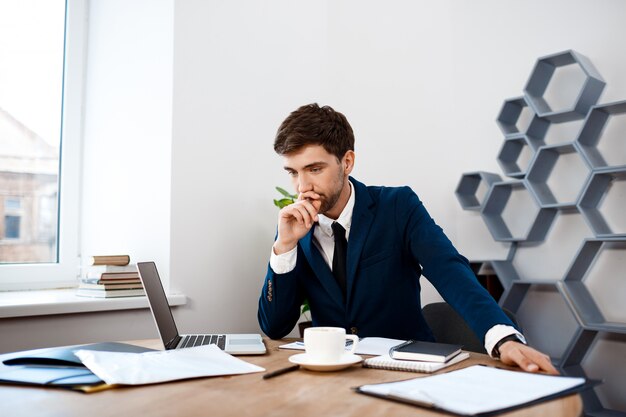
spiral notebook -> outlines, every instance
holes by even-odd
[[[432,373],[462,361],[469,358],[470,354],[467,352],[461,352],[446,363],[437,362],[415,361],[392,359],[388,354],[367,359],[363,363],[363,367],[379,369],[394,370],[411,372]]]

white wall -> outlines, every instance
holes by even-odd
[[[92,1],[90,5],[85,104],[82,204],[82,253],[84,261],[96,254],[131,254],[131,261],[155,260],[165,278],[169,278],[172,91],[173,27],[173,2],[169,0]]]
[[[277,211],[271,200],[276,196],[275,185],[287,186],[286,179],[272,149],[272,140],[278,121],[299,104],[315,100],[323,89],[328,37],[325,3],[271,2],[226,2],[182,1],[176,3],[175,15],[173,144],[172,153],[172,211],[171,264],[172,286],[189,296],[189,305],[180,312],[181,322],[189,328],[237,331],[259,331],[256,319],[257,302],[274,234]]]
[[[626,15],[626,3],[615,1],[472,1],[326,1],[314,2],[198,1],[180,0],[176,2],[175,33],[172,204],[172,284],[193,298],[192,307],[181,315],[186,325],[256,330],[256,300],[274,232],[276,210],[271,203],[274,185],[289,186],[288,178],[281,172],[281,161],[271,150],[274,132],[285,116],[299,105],[314,101],[330,105],[345,113],[355,129],[357,157],[355,177],[371,184],[409,184],[418,192],[431,214],[462,252],[474,259],[503,258],[508,246],[494,243],[479,217],[461,210],[453,192],[463,172],[481,170],[500,172],[496,158],[503,137],[494,121],[504,100],[521,95],[537,57],[572,48],[589,57],[608,82],[602,102],[626,98],[626,59],[620,41],[626,34],[621,18]],[[426,302],[437,298],[434,292],[426,290]]]
[[[182,330],[257,331],[256,303],[274,233],[276,209],[272,204],[275,185],[290,185],[271,146],[275,130],[287,114],[300,105],[314,101],[333,106],[347,115],[357,135],[357,178],[371,184],[410,184],[424,201],[431,214],[463,252],[474,259],[502,256],[506,248],[492,242],[480,219],[460,209],[453,192],[462,173],[477,170],[499,171],[496,157],[502,138],[494,120],[504,100],[520,95],[537,57],[572,48],[589,57],[608,83],[601,102],[626,99],[626,58],[621,41],[626,38],[626,2],[615,0],[565,0],[516,2],[509,0],[372,1],[342,0],[309,2],[240,0],[236,1],[173,0],[93,0],[91,5],[86,99],[83,226],[83,255],[104,252],[129,252],[134,260],[154,259],[174,290],[183,291],[191,301],[175,313]],[[35,328],[51,328],[47,339],[52,343],[70,334],[75,340],[94,323],[94,315],[86,315],[66,327],[67,317],[28,320]],[[101,340],[131,338],[123,319],[133,320],[133,312],[120,312],[114,320],[97,319]],[[142,332],[132,329],[137,338],[155,334],[151,322],[142,318]],[[2,329],[24,328],[5,321]],[[429,289],[426,300],[437,298]]]

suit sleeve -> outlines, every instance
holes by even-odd
[[[462,316],[477,336],[484,342],[486,332],[496,324],[514,326],[489,293],[478,282],[470,267],[467,259],[458,253],[441,228],[435,223],[418,197],[408,186],[403,190],[396,203],[397,219],[405,219],[398,223],[399,233],[405,233],[404,238],[406,248],[411,254],[418,269],[421,265],[423,274],[434,286],[445,300]]]
[[[276,274],[268,264],[267,272],[259,300],[258,311],[258,322],[263,332],[272,339],[278,339],[287,335],[294,327],[300,315],[300,307],[304,299],[304,294],[300,284],[299,277],[302,269],[301,260],[303,255],[298,252],[298,260],[296,266],[292,271],[284,274]]]

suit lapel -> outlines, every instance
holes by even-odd
[[[347,258],[347,302],[349,303],[351,296],[352,290],[355,280],[358,263],[371,226],[374,219],[374,215],[371,209],[374,204],[365,185],[351,178],[350,179],[355,189],[355,202],[348,241]]]
[[[343,297],[340,287],[326,262],[313,242],[313,233],[315,226],[314,226],[305,237],[300,240],[301,247],[311,267],[323,286],[334,301],[339,305],[343,307],[344,306]]]

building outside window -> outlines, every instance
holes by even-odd
[[[78,253],[78,191],[80,136],[80,114],[84,68],[85,20],[86,13],[85,0],[0,0],[0,290],[46,288],[55,287],[61,281],[70,282],[75,275]]]

